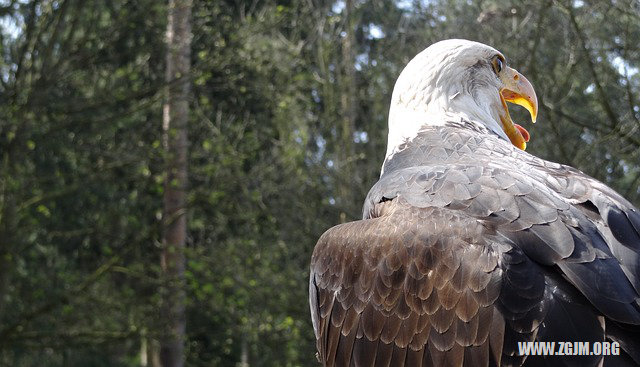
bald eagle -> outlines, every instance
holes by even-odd
[[[464,40],[445,40],[432,45],[416,56],[403,70],[394,87],[389,116],[388,148],[379,181],[371,188],[365,200],[362,220],[334,226],[321,236],[313,252],[310,269],[309,300],[320,363],[326,366],[607,366],[640,365],[640,215],[634,206],[611,188],[571,167],[543,160],[524,151],[530,134],[511,120],[506,101],[525,106],[534,122],[539,108],[532,84],[521,74],[507,65],[504,55],[488,45]]]

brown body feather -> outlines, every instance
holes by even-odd
[[[490,134],[464,129],[456,125],[427,128],[385,164],[385,173],[370,192],[365,203],[363,220],[339,225],[327,231],[319,240],[312,257],[310,283],[311,310],[321,364],[328,366],[390,366],[597,365],[603,361],[601,356],[527,357],[518,354],[518,341],[619,341],[623,355],[606,357],[603,362],[618,365],[640,364],[640,216],[634,207],[611,189],[576,170],[531,156]]]

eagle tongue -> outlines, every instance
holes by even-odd
[[[524,139],[525,142],[529,142],[530,136],[529,132],[523,127],[520,125],[516,123],[514,123],[515,128],[519,131]]]

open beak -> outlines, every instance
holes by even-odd
[[[529,111],[532,122],[536,121],[538,106],[537,97],[531,83],[521,74],[517,70],[507,67],[500,73],[500,79],[503,85],[500,91],[500,97],[504,111],[501,111],[500,118],[503,128],[513,145],[523,150],[526,150],[526,144],[529,140],[529,133],[525,128],[513,122],[510,116],[506,101],[523,106]]]

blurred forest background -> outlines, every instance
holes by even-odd
[[[467,38],[494,46],[534,84],[540,101],[538,124],[532,126],[518,107],[511,114],[532,133],[528,152],[577,167],[614,187],[635,204],[640,204],[640,3],[636,0],[478,0],[217,0],[118,0],[1,0],[0,15],[0,366],[175,366],[183,357],[187,366],[314,366],[315,348],[307,301],[309,255],[319,235],[334,224],[359,218],[363,198],[378,176],[386,145],[386,121],[393,83],[407,61],[430,44],[445,38]],[[187,202],[172,213],[186,224],[185,241],[168,248],[166,237],[174,220],[167,217],[167,188],[173,187]],[[188,23],[193,35],[173,44],[167,35],[172,15]],[[173,74],[166,69],[186,56],[191,67]],[[172,340],[184,340],[184,350],[170,348]],[[164,358],[163,349],[178,356],[176,364]],[[188,172],[188,185],[181,185],[179,172]]]

